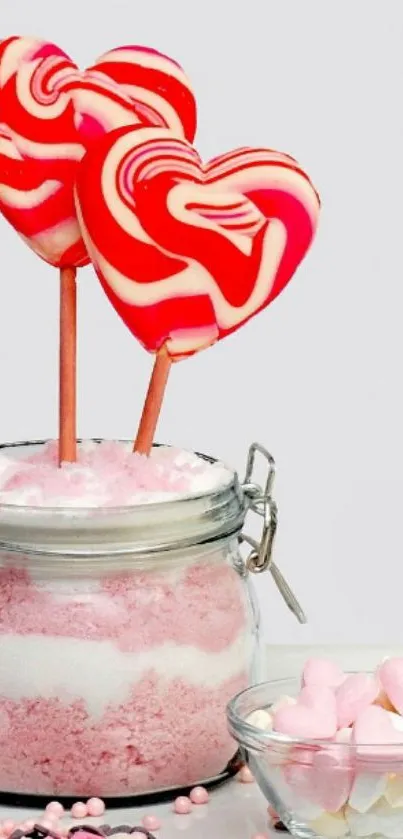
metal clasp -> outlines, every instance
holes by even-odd
[[[260,543],[243,532],[240,539],[250,545],[252,549],[246,561],[246,566],[251,573],[259,574],[267,570],[271,573],[272,577],[287,606],[301,624],[306,624],[306,616],[296,597],[273,559],[273,545],[278,523],[278,511],[276,503],[272,496],[272,491],[275,474],[275,461],[268,451],[258,443],[253,443],[250,447],[248,454],[245,477],[242,489],[249,502],[249,510],[257,514],[263,521],[261,538]],[[266,460],[267,476],[264,489],[258,484],[253,481],[256,457],[258,453]]]

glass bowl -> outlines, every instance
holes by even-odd
[[[264,683],[248,689],[237,695],[228,705],[227,714],[230,733],[239,744],[262,792],[292,835],[306,839],[327,839],[375,837],[379,839],[403,839],[403,730],[401,735],[402,743],[356,744],[291,738],[272,731],[263,731],[247,722],[248,716],[258,709],[269,709],[282,696],[297,696],[300,690],[300,682],[296,679],[283,679]]]

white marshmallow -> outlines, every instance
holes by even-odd
[[[349,803],[352,808],[360,813],[365,813],[383,796],[387,786],[388,778],[388,774],[381,774],[361,772],[355,778],[349,797]]]
[[[353,730],[352,728],[342,728],[337,731],[335,738],[336,743],[344,744],[348,744],[352,742]]]
[[[266,731],[273,729],[273,719],[270,713],[263,709],[258,709],[251,713],[246,719],[247,723],[261,730]]]
[[[388,711],[388,716],[395,730],[403,732],[403,717],[399,714],[392,712]]]
[[[358,813],[350,807],[346,807],[346,817],[352,834],[358,837],[365,837],[377,834],[388,839],[403,839],[403,808],[391,808],[384,798],[378,801],[367,813],[363,814]]]
[[[335,813],[326,812],[318,818],[310,823],[310,827],[321,836],[326,837],[326,839],[339,839],[339,837],[345,837],[349,830],[349,826],[344,816],[342,811]]]
[[[390,774],[388,782],[384,795],[385,799],[390,804],[392,808],[399,807],[403,807],[403,775],[399,774]]]
[[[295,698],[285,695],[279,697],[279,699],[270,706],[270,711],[273,717],[276,712],[283,708],[287,706],[295,705],[298,702]]]

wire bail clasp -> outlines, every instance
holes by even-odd
[[[245,477],[242,487],[243,491],[249,502],[249,510],[257,514],[263,521],[262,534],[260,543],[245,533],[241,533],[241,541],[245,542],[253,548],[246,561],[246,566],[251,573],[259,574],[267,570],[271,573],[275,583],[287,606],[301,624],[305,624],[307,620],[304,612],[293,592],[273,559],[273,545],[278,523],[278,510],[277,505],[272,496],[272,492],[276,469],[274,460],[270,453],[261,445],[255,442],[250,446],[248,454]],[[258,484],[253,482],[253,476],[257,454],[262,455],[267,465],[267,476],[264,489]]]

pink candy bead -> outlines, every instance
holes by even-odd
[[[185,815],[190,813],[192,809],[192,804],[190,798],[183,796],[179,796],[174,803],[174,811],[176,814]]]
[[[87,800],[87,811],[89,816],[94,817],[98,817],[104,814],[105,810],[105,804],[103,800],[99,798],[94,797]]]
[[[157,830],[161,828],[161,823],[157,817],[153,815],[146,815],[142,820],[142,824],[146,830],[151,831]]]
[[[3,822],[1,826],[2,830],[3,833],[7,836],[12,833],[16,826],[14,821],[9,819]]]
[[[45,809],[45,814],[52,815],[58,819],[62,817],[64,813],[64,807],[60,802],[56,801],[52,801],[48,803]]]
[[[32,831],[34,827],[35,823],[35,820],[25,820],[27,821],[23,822],[22,829],[23,829],[28,832]]]
[[[253,836],[253,839],[268,839],[268,838],[267,834],[258,833]]]
[[[253,783],[255,779],[254,778],[248,766],[243,766],[239,772],[237,776],[238,781],[245,784],[252,783]]]
[[[208,791],[204,787],[198,786],[191,790],[190,795],[190,799],[193,804],[198,805],[202,805],[207,804],[209,800],[209,796]]]
[[[73,804],[71,808],[71,816],[78,819],[85,818],[88,814],[87,805],[83,802],[80,801]]]

